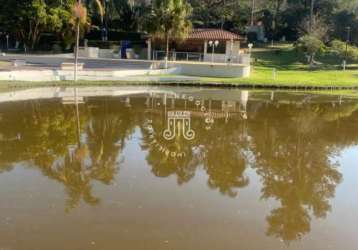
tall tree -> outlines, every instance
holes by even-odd
[[[132,1],[128,0],[114,0],[114,6],[116,10],[119,17],[119,25],[121,29],[128,31],[142,31],[144,25],[145,19],[145,17],[150,9],[149,5],[143,0]]]
[[[191,28],[191,23],[188,19],[192,11],[190,4],[185,0],[154,0],[152,4],[152,10],[149,16],[148,20],[148,24],[147,28],[150,33],[157,37],[165,39],[166,49],[166,58],[165,67],[167,68],[167,64],[169,53],[169,45],[170,39],[181,39],[185,38],[188,34]]]
[[[41,32],[47,28],[48,22],[48,15],[47,6],[44,0],[35,0],[15,1],[5,0],[2,4],[3,10],[1,13],[2,19],[2,24],[4,28],[15,33],[18,39],[22,41],[25,45],[25,48],[33,49],[35,45],[38,41],[40,37]]]
[[[83,27],[88,24],[87,14],[87,10],[83,5],[81,1],[82,0],[78,0],[76,4],[73,7],[73,12],[72,21],[76,30],[76,36],[75,55],[75,61],[74,76],[74,80],[77,81],[77,74],[78,58],[79,44],[81,27]]]

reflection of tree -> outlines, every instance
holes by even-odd
[[[279,202],[280,206],[272,211],[267,218],[269,225],[267,234],[275,236],[285,241],[297,240],[310,231],[311,212],[317,218],[324,218],[331,208],[328,200],[334,196],[335,188],[341,181],[341,175],[330,161],[329,157],[335,155],[335,149],[329,141],[329,132],[333,128],[331,123],[323,122],[321,116],[324,112],[320,106],[311,105],[306,107],[286,109],[284,106],[276,108],[269,106],[260,110],[258,116],[265,117],[263,123],[264,127],[251,126],[251,132],[254,136],[257,173],[262,177],[262,197],[266,199],[273,198]],[[262,114],[271,114],[266,117]]]
[[[68,210],[78,205],[82,198],[84,202],[94,205],[100,200],[92,195],[92,184],[94,180],[99,181],[105,184],[110,184],[113,179],[118,168],[117,158],[124,146],[124,139],[133,131],[133,123],[126,117],[130,115],[120,102],[113,105],[116,109],[108,110],[105,102],[94,101],[91,105],[96,107],[89,110],[87,105],[80,105],[79,117],[76,118],[75,105],[62,105],[55,101],[44,102],[36,101],[27,103],[18,103],[6,108],[2,113],[2,121],[0,125],[1,134],[7,135],[0,143],[5,147],[0,147],[0,171],[10,170],[15,163],[23,161],[33,162],[32,165],[41,171],[43,175],[62,183],[66,189],[68,196],[66,209]],[[77,124],[81,124],[81,128],[77,128]],[[81,132],[79,136],[76,131]]]
[[[179,184],[185,183],[191,180],[195,173],[196,169],[199,165],[201,156],[199,148],[192,147],[194,143],[188,141],[178,134],[173,140],[169,141],[165,140],[162,133],[166,128],[166,121],[159,115],[153,115],[149,119],[152,121],[151,125],[153,128],[153,132],[149,132],[146,126],[142,127],[143,140],[142,144],[142,148],[148,151],[147,162],[152,167],[152,171],[155,176],[162,177],[167,177],[174,174],[177,176],[177,180]],[[164,152],[164,150],[181,154],[180,156],[176,155],[174,157]],[[149,114],[145,115],[149,117]]]
[[[224,118],[216,120],[212,130],[206,130],[205,117],[195,112],[196,116],[191,116],[191,126],[195,131],[196,135],[194,139],[189,141],[182,136],[177,134],[172,140],[168,141],[163,138],[163,132],[167,127],[167,123],[165,115],[165,107],[152,108],[152,110],[146,114],[147,119],[151,121],[150,125],[154,128],[151,133],[144,126],[142,127],[143,139],[143,149],[148,150],[147,162],[152,168],[152,173],[159,177],[166,177],[172,175],[176,175],[179,184],[187,182],[193,178],[198,167],[203,166],[208,175],[208,186],[213,189],[218,189],[223,194],[233,197],[237,196],[237,189],[247,186],[249,182],[247,177],[243,175],[247,165],[246,151],[249,150],[247,138],[245,132],[245,123],[237,117],[232,121],[226,124]],[[184,102],[176,101],[176,110],[185,110],[189,106]],[[184,153],[182,157],[173,157],[165,153],[166,148],[171,152]],[[221,110],[221,103],[215,103],[218,107],[212,106],[218,110]]]
[[[161,136],[167,125],[162,105],[151,113],[144,113],[144,98],[132,98],[130,105],[125,105],[118,100],[109,98],[102,100],[87,100],[86,104],[80,106],[80,136],[77,135],[77,123],[73,105],[62,105],[56,101],[36,101],[0,106],[1,119],[0,126],[0,171],[10,171],[16,163],[28,162],[45,176],[60,183],[64,186],[68,196],[67,209],[75,207],[82,201],[93,205],[99,202],[100,198],[93,195],[93,183],[111,184],[119,170],[119,163],[127,139],[133,133],[136,126],[140,128],[143,137],[141,143],[142,149],[147,151],[147,162],[155,176],[162,177],[175,176],[179,184],[187,183],[193,178],[198,168],[203,168],[208,176],[208,184],[210,188],[230,197],[236,197],[239,190],[250,183],[245,173],[249,165],[253,166],[261,180],[262,186],[262,198],[277,200],[277,205],[266,218],[268,225],[267,234],[281,239],[287,242],[299,239],[309,232],[312,218],[324,218],[331,209],[330,200],[334,196],[336,187],[342,178],[335,165],[330,161],[330,157],[334,156],[344,147],[358,142],[356,128],[351,121],[357,118],[357,104],[344,104],[334,107],[330,104],[304,104],[300,105],[256,102],[247,105],[248,120],[244,121],[238,117],[230,117],[228,122],[220,118],[216,118],[211,130],[206,130],[204,121],[198,112],[192,118],[192,126],[196,133],[195,140],[188,141],[179,135],[169,142]],[[160,150],[158,144],[173,152],[183,153],[182,156],[173,157]],[[144,124],[145,118],[152,119],[153,133],[150,133]],[[183,109],[182,101],[175,100],[176,108]],[[213,103],[212,109],[220,110],[220,104]]]
[[[249,179],[244,175],[247,165],[247,158],[246,151],[248,148],[248,142],[244,134],[245,121],[235,119],[226,124],[222,121],[217,120],[213,130],[206,131],[204,146],[205,155],[204,160],[204,167],[206,170],[209,177],[208,184],[210,188],[215,189],[217,188],[223,194],[233,197],[237,196],[237,189],[245,187],[249,184]],[[225,134],[221,132],[225,130]],[[216,136],[220,133],[220,137]]]
[[[75,124],[72,122],[74,113],[70,107],[60,105],[50,102],[43,105],[37,101],[32,101],[23,103],[14,103],[7,107],[3,112],[2,122],[0,124],[0,131],[7,136],[2,142],[0,161],[2,164],[31,160],[35,163],[49,168],[56,158],[66,153],[66,145],[76,143],[76,135]]]
[[[85,166],[84,161],[87,154],[87,149],[85,145],[80,145],[71,152],[70,150],[65,156],[63,160],[56,163],[46,174],[48,176],[52,179],[54,179],[65,185],[66,191],[68,195],[68,199],[66,203],[66,210],[68,211],[73,208],[77,207],[82,198],[87,204],[96,205],[100,200],[92,195],[92,190],[91,181],[98,178],[90,166]]]
[[[133,114],[130,109],[123,107],[123,105],[117,102],[110,103],[106,100],[101,102],[102,103],[91,110],[92,118],[89,122],[87,128],[88,144],[92,166],[93,169],[98,179],[107,184],[109,184],[114,177],[114,175],[117,171],[116,167],[119,155],[119,153],[123,150],[126,138],[133,132],[134,120]]]

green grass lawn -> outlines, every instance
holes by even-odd
[[[273,86],[278,85],[290,87],[307,87],[311,86],[316,87],[328,87],[332,86],[341,87],[358,87],[358,70],[348,70],[344,72],[337,70],[319,70],[315,71],[299,70],[276,70],[276,77],[274,77],[273,69],[265,67],[254,67],[250,78],[202,78],[203,83],[204,82],[233,83],[239,85],[264,85]]]
[[[346,71],[341,70],[341,59],[327,53],[323,56],[317,56],[316,60],[320,63],[312,71],[307,64],[306,65],[304,56],[300,53],[296,52],[293,46],[286,44],[287,45],[271,48],[261,48],[254,51],[252,56],[254,61],[252,69],[252,73],[250,78],[236,78],[232,79],[218,78],[203,78],[203,82],[233,83],[239,85],[264,85],[275,86],[277,85],[290,87],[294,86],[301,87],[328,87],[332,86],[341,87],[358,87],[358,65],[350,64]]]

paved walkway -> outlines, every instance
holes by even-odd
[[[26,55],[12,54],[8,54],[4,56],[0,56],[0,60],[5,61],[22,60],[26,61],[27,65],[21,67],[17,67],[9,66],[11,67],[2,68],[2,70],[37,69],[59,69],[63,62],[73,62],[73,57],[71,54],[51,55]],[[151,61],[137,60],[110,59],[109,59],[79,58],[79,62],[84,64],[84,70],[117,70],[140,69],[149,69],[152,63]]]

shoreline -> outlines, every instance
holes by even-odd
[[[154,80],[146,76],[142,76],[141,79],[121,80],[94,80],[96,81],[88,80],[80,80],[76,82],[72,81],[0,81],[0,89],[31,87],[38,87],[59,86],[68,87],[79,86],[77,87],[86,86],[110,86],[131,85],[146,86],[144,85],[163,86],[175,86],[198,87],[234,88],[246,89],[277,90],[296,90],[303,91],[326,90],[332,91],[347,90],[358,90],[358,83],[355,85],[334,85],[330,86],[310,84],[283,84],[279,83],[275,84],[271,83],[246,83],[224,82],[201,79],[195,80],[182,80],[169,77],[158,77]],[[149,79],[142,80],[147,77]],[[225,81],[229,81],[229,79],[225,79]]]

